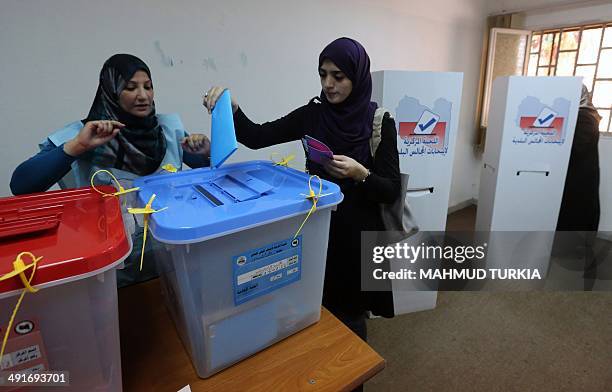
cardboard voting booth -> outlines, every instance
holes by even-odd
[[[497,78],[493,84],[486,143],[481,174],[476,230],[487,232],[489,249],[488,266],[495,266],[497,260],[510,260],[502,255],[515,254],[521,257],[511,257],[515,267],[539,268],[542,276],[546,274],[562,197],[580,99],[581,77],[532,77],[512,76]],[[504,235],[506,231],[525,232],[524,236]],[[506,264],[499,267],[511,267]]]
[[[372,99],[381,106],[389,110],[394,117],[398,134],[398,151],[400,155],[400,172],[409,174],[408,195],[412,211],[421,231],[445,231],[455,146],[460,109],[463,77],[463,73],[443,72],[379,71],[372,73],[373,89]],[[409,287],[415,283],[408,281],[393,281],[395,314],[400,314],[434,308],[436,303],[437,291],[416,291],[424,288]],[[419,245],[424,239],[420,233],[408,239],[412,245]],[[401,263],[394,263],[393,270],[402,268]]]

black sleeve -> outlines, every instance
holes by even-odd
[[[371,173],[362,185],[367,198],[375,202],[382,203],[392,203],[399,195],[401,184],[399,165],[399,155],[397,149],[397,132],[395,126],[395,121],[386,113],[382,123],[381,136],[381,140],[376,152],[372,168],[370,168]]]
[[[13,172],[10,184],[11,191],[14,195],[18,195],[46,191],[68,173],[71,168],[71,164],[76,158],[65,153],[62,145],[55,147],[49,140],[42,151],[19,165]]]
[[[185,151],[183,151],[183,162],[191,168],[197,168],[210,166],[210,158],[205,156],[201,154],[196,154]]]
[[[252,149],[257,149],[291,141],[298,140],[305,135],[309,122],[313,108],[311,105],[317,105],[314,103],[310,103],[295,110],[285,116],[273,121],[261,124],[257,124],[253,122],[244,114],[240,107],[234,114],[234,122],[237,138],[239,142]]]

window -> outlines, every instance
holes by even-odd
[[[602,24],[590,25],[539,31],[533,32],[530,47],[527,74],[531,76],[583,76],[583,82],[592,94],[593,103],[602,118],[600,122],[600,132],[612,132],[611,116],[612,108],[612,22]]]
[[[526,61],[528,53],[529,42],[531,31],[503,28],[492,28],[490,32],[485,83],[482,105],[481,124],[482,127],[487,127],[488,123],[488,114],[493,80],[499,76],[524,75],[526,68]]]

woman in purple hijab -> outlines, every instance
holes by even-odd
[[[249,148],[257,149],[304,138],[310,136],[327,145],[333,152],[333,158],[317,162],[307,159],[307,168],[310,173],[339,184],[344,195],[344,200],[332,214],[326,268],[323,303],[327,308],[357,334],[366,340],[365,311],[371,309],[384,316],[390,317],[394,314],[392,301],[382,303],[378,299],[374,310],[367,302],[361,290],[360,244],[362,231],[384,231],[378,203],[391,203],[398,197],[400,190],[399,159],[397,149],[397,134],[394,121],[387,112],[382,119],[381,141],[374,157],[369,150],[377,104],[371,101],[372,86],[369,58],[361,43],[349,38],[339,38],[327,45],[319,55],[318,68],[322,90],[320,96],[312,99],[309,103],[274,121],[258,124],[252,122],[245,114],[232,96],[235,128],[238,140]],[[204,97],[204,106],[210,111],[225,88],[212,87]]]

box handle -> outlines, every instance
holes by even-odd
[[[406,196],[413,198],[425,196],[429,195],[434,193],[434,187],[423,187],[421,188],[408,188],[406,192]]]
[[[550,171],[546,170],[520,170],[516,172],[516,175],[519,176],[522,174],[532,173],[535,174],[542,174],[549,177]]]

